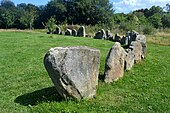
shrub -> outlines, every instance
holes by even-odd
[[[146,34],[150,35],[155,33],[156,31],[156,30],[153,26],[149,25],[145,26],[144,25],[143,32],[145,34]]]

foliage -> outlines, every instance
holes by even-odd
[[[32,29],[33,24],[35,20],[38,16],[37,13],[38,15],[38,9],[35,5],[29,4],[25,4],[24,3],[17,5],[17,6],[19,14],[18,16],[18,20],[21,25],[24,25],[21,27],[26,28]]]
[[[143,32],[145,34],[146,34],[150,35],[155,33],[156,31],[154,27],[151,26],[153,25],[146,25],[145,27],[144,25]]]
[[[47,22],[45,27],[49,30],[49,33],[55,32],[54,31],[56,27],[56,20],[54,16],[52,16]]]
[[[159,28],[162,27],[161,15],[159,14],[155,14],[153,15],[148,18],[150,24],[151,23],[155,28]]]
[[[23,3],[15,5],[12,1],[8,0],[3,0],[1,1],[0,10],[0,28],[4,28],[33,29],[31,28],[39,29],[43,29],[44,27],[43,23],[47,23],[48,19],[49,20],[53,15],[57,21],[56,24],[59,25],[74,25],[79,24],[77,25],[94,26],[99,26],[108,29],[112,30],[113,28],[115,29],[126,30],[137,29],[142,30],[138,28],[140,28],[149,24],[151,24],[154,28],[159,29],[163,27],[164,28],[170,28],[169,24],[170,6],[168,3],[164,8],[159,6],[152,6],[151,8],[141,9],[131,12],[133,13],[126,14],[122,13],[114,14],[114,8],[111,3],[107,0],[50,0],[46,5],[42,6],[36,6],[32,4],[27,4]]]
[[[165,14],[162,18],[162,23],[164,28],[170,28],[170,14]]]

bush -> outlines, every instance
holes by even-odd
[[[150,35],[155,33],[156,31],[156,30],[153,26],[149,25],[145,26],[144,25],[143,32],[145,34],[146,34]]]

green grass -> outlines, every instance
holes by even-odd
[[[155,112],[166,113],[170,112],[170,74],[169,70],[170,64],[170,46],[163,46],[151,44],[148,44],[147,53],[147,58],[139,64],[136,64],[130,71],[126,72],[123,78],[118,81],[111,84],[106,84],[100,79],[96,97],[90,100],[81,100],[80,102],[73,100],[64,100],[60,98],[55,89],[43,65],[43,58],[45,54],[51,47],[62,46],[75,46],[82,45],[89,46],[95,48],[100,49],[101,53],[100,78],[103,78],[104,64],[107,55],[109,50],[114,43],[109,41],[90,39],[91,38],[70,37],[54,35],[47,35],[42,33],[20,32],[0,32],[0,101],[0,112],[3,113],[17,112],[15,113],[36,112],[48,113],[55,112],[95,112],[103,113],[108,112],[133,112],[150,113]]]

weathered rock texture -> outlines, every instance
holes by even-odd
[[[147,47],[146,43],[146,39],[145,35],[137,35],[136,40],[137,41],[139,41],[141,43],[142,47],[142,56],[141,56],[143,60],[146,56],[146,47]]]
[[[135,55],[133,50],[131,49],[127,49],[126,51],[127,53],[125,59],[125,68],[126,70],[130,70],[133,66],[134,65],[134,61]]]
[[[86,36],[86,33],[85,28],[86,27],[82,26],[78,29],[77,36],[84,37]]]
[[[130,49],[131,47],[134,54],[134,59],[135,63],[139,63],[141,61],[142,55],[142,46],[140,42],[138,41],[132,41],[131,44]]]
[[[122,48],[119,42],[116,42],[112,48],[110,50],[109,54],[108,54],[105,66],[105,82],[108,83],[115,81],[116,81],[121,77],[123,77],[124,71],[124,65],[126,54],[125,50]]]
[[[45,56],[44,61],[44,65],[56,88],[60,95],[65,98],[70,97],[72,97],[79,100],[79,99],[86,98],[92,98],[96,93],[96,88],[98,84],[99,65],[100,63],[99,57],[100,51],[98,50],[87,47],[80,46],[78,47],[58,47],[50,49]]]

